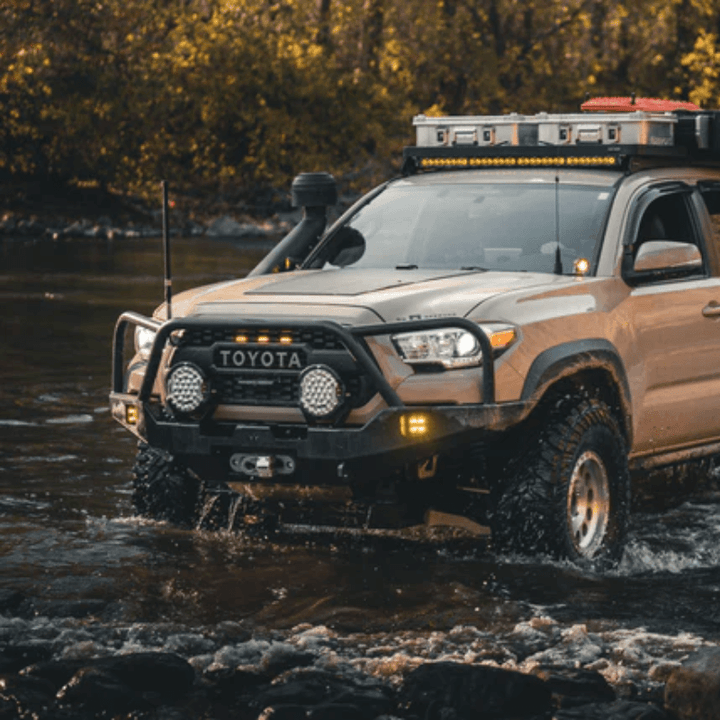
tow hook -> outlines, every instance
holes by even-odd
[[[295,470],[295,462],[292,457],[285,455],[257,455],[233,454],[230,458],[230,466],[232,471],[253,477],[257,477],[265,479],[274,477],[276,475],[287,475],[292,474]]]

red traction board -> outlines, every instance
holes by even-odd
[[[693,103],[680,101],[666,100],[651,98],[637,98],[631,97],[599,97],[588,100],[581,105],[581,111],[600,112],[633,112],[638,111],[663,113],[680,110],[693,111],[698,111],[702,109]]]

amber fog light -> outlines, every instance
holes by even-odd
[[[205,402],[207,395],[207,384],[203,373],[195,366],[189,363],[181,363],[171,369],[168,374],[166,381],[166,401],[175,410],[181,413],[190,413],[196,410]]]
[[[411,414],[404,414],[400,416],[400,432],[403,437],[412,438],[426,437],[430,431],[430,416],[424,413],[413,413]]]
[[[299,393],[299,400],[301,407],[307,414],[319,419],[326,418],[334,414],[340,407],[344,393],[343,387],[339,378],[329,367],[321,365],[307,367],[300,376]]]

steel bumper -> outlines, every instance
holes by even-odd
[[[321,460],[337,462],[375,458],[393,459],[398,462],[442,452],[465,443],[470,436],[477,438],[485,431],[489,435],[517,424],[527,412],[527,404],[522,402],[487,405],[437,406],[406,406],[382,410],[365,425],[358,427],[341,427],[274,424],[251,424],[220,422],[207,423],[161,419],[154,407],[139,402],[137,395],[113,393],[111,399],[113,414],[118,421],[151,445],[174,454],[204,456],[241,451],[290,454],[299,460]],[[137,422],[129,425],[126,419],[128,406],[137,407]]]

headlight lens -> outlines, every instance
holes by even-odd
[[[393,341],[400,354],[408,364],[438,364],[448,369],[482,365],[481,347],[477,338],[465,329],[452,327],[436,330],[405,333],[392,336]],[[495,353],[499,353],[511,345],[516,338],[516,331],[512,325],[501,323],[484,323],[479,326],[488,336]]]
[[[143,359],[148,360],[156,334],[156,331],[137,325],[135,331],[135,350]]]

